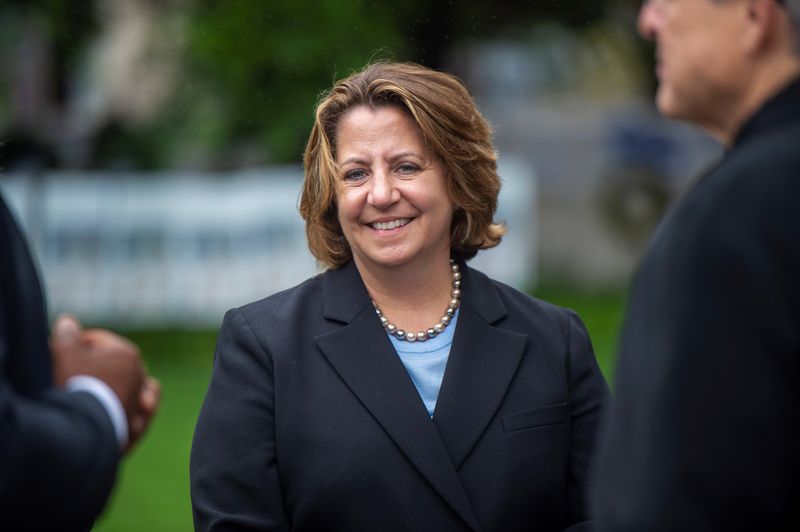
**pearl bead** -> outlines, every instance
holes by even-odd
[[[396,325],[389,322],[388,318],[385,317],[374,301],[372,301],[376,314],[379,318],[381,324],[390,335],[394,335],[399,339],[410,342],[423,341],[436,336],[444,331],[446,327],[450,324],[456,310],[460,304],[460,299],[462,295],[461,288],[462,281],[458,263],[450,259],[451,270],[452,274],[452,284],[451,299],[445,312],[440,321],[430,328],[426,330],[415,333],[398,329]]]

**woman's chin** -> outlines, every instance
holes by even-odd
[[[359,262],[357,255],[357,262],[364,263],[384,268],[399,268],[414,262],[421,257],[421,254],[402,249],[388,249],[361,255]]]

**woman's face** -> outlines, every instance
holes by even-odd
[[[415,123],[398,107],[386,106],[375,109],[359,105],[340,118],[336,136],[336,161],[339,171],[336,198],[340,225],[353,253],[354,259],[359,266],[398,266],[410,263],[431,264],[448,259],[450,252],[450,228],[454,207],[447,192],[442,164],[427,148]]]

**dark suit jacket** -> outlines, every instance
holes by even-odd
[[[598,531],[745,531],[800,530],[800,80],[765,105],[742,129],[731,151],[693,189],[657,231],[635,281],[623,335],[615,386],[615,395],[602,444],[593,499]]]
[[[608,394],[584,328],[576,315],[529,297],[464,266],[462,306],[433,421],[381,325],[353,262],[274,296],[227,313],[220,332],[211,384],[197,424],[191,459],[191,481],[195,523],[197,530],[330,531],[459,531],[560,530],[584,520],[585,486],[599,412]]]
[[[18,531],[87,530],[103,507],[114,480],[119,454],[119,446],[110,418],[98,400],[86,393],[67,393],[54,389],[44,301],[35,269],[23,238],[0,195],[0,529]]]

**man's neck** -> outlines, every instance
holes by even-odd
[[[789,59],[777,60],[768,64],[762,64],[753,75],[737,106],[728,113],[717,126],[707,128],[710,133],[717,138],[727,147],[731,147],[741,129],[747,121],[773,97],[791,82],[800,76],[800,59],[794,57]]]

